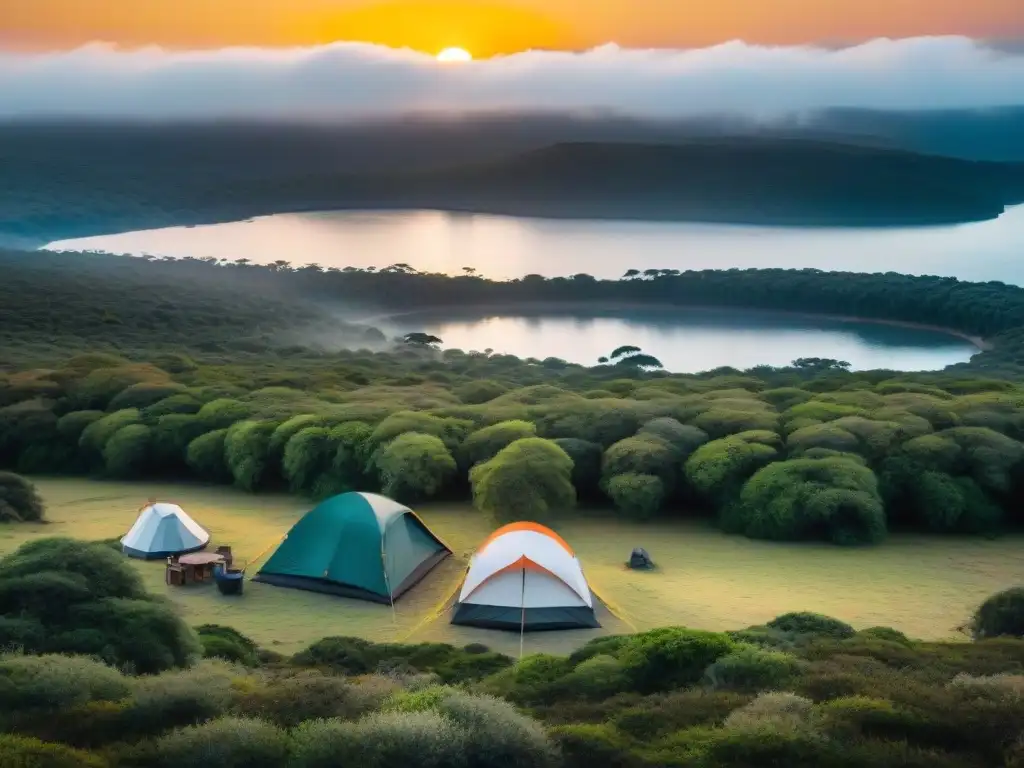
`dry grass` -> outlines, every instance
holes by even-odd
[[[825,544],[776,544],[723,535],[706,526],[691,523],[636,525],[599,518],[571,520],[557,527],[579,553],[592,587],[626,618],[625,622],[603,611],[604,630],[544,633],[527,637],[526,651],[566,652],[601,632],[614,633],[674,624],[707,629],[741,628],[792,610],[811,610],[835,616],[859,628],[885,624],[922,639],[946,639],[987,595],[1013,584],[1024,570],[1024,539],[1019,536],[993,541],[901,534],[874,548],[841,549]],[[150,589],[176,601],[191,624],[218,623],[234,626],[267,647],[288,654],[325,635],[355,635],[378,641],[483,642],[498,650],[518,653],[517,636],[451,626],[444,617],[425,621],[455,589],[471,552],[492,527],[469,506],[427,506],[417,510],[456,553],[397,604],[395,616],[384,606],[248,582],[241,598],[222,597],[213,587],[166,588],[162,563],[134,561]],[[181,484],[120,483],[70,479],[38,479],[37,484],[47,506],[50,523],[0,526],[0,556],[35,536],[64,535],[90,540],[121,536],[131,524],[138,508],[150,497],[177,502],[213,533],[213,543],[231,544],[239,560],[250,560],[274,545],[309,506],[304,500],[282,495],[250,495],[224,488]],[[629,571],[623,564],[633,546],[647,547],[659,568],[653,572]]]

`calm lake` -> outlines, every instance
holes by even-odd
[[[967,341],[940,332],[881,324],[743,311],[677,308],[650,310],[631,309],[597,316],[542,314],[528,316],[454,311],[409,314],[374,323],[395,335],[412,331],[427,331],[443,339],[443,346],[470,351],[492,350],[522,357],[554,357],[592,366],[618,346],[630,344],[656,356],[672,372],[698,372],[726,366],[744,369],[763,364],[783,366],[800,357],[824,357],[849,361],[854,369],[933,370],[967,360],[979,350]]]
[[[549,276],[585,273],[600,277],[620,277],[627,269],[682,269],[771,267],[942,275],[968,280],[1024,284],[1024,206],[1017,206],[995,221],[940,227],[871,229],[795,228],[610,221],[547,220],[423,211],[399,212],[332,212],[267,216],[244,222],[143,231],[50,243],[49,249],[239,259],[265,264],[281,259],[296,265],[317,263],[324,267],[384,267],[401,261],[423,271],[459,274],[468,267],[489,278],[506,279],[533,273]],[[846,360],[859,369],[880,367],[926,371],[967,360],[976,349],[965,341],[938,333],[870,324],[787,318],[749,313],[732,314],[675,311],[619,314],[614,317],[422,317],[405,326],[411,330],[429,330],[445,340],[445,346],[510,353],[525,357],[557,357],[589,365],[622,343],[634,344],[659,357],[671,371],[697,371],[725,365],[743,368],[759,364],[783,365],[798,357],[828,357]]]

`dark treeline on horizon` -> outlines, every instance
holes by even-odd
[[[265,123],[0,123],[0,165],[6,183],[0,193],[0,242],[36,246],[54,240],[164,226],[212,223],[274,213],[334,208],[415,207],[557,217],[614,217],[693,221],[765,222],[783,224],[904,225],[989,219],[1024,197],[1023,173],[1012,166],[1024,157],[1024,145],[1016,155],[1002,125],[1024,120],[1014,110],[996,111],[987,117],[958,113],[932,118],[854,112],[848,117],[858,129],[843,131],[843,113],[823,114],[821,130],[789,125],[766,126],[737,121],[649,123],[625,119],[495,115],[458,122],[424,118],[403,124],[306,125]],[[597,144],[598,151],[584,158],[572,153],[536,158],[536,151],[565,144]],[[970,153],[971,141],[951,136],[982,136],[973,146],[1005,146],[996,158]],[[998,161],[989,166],[968,162],[980,159]],[[955,126],[943,134],[943,119]]]

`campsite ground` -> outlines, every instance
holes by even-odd
[[[973,607],[990,594],[1017,581],[1024,570],[1024,536],[992,540],[896,534],[880,547],[843,549],[824,544],[777,544],[724,535],[706,525],[695,523],[630,524],[597,517],[554,526],[575,548],[593,588],[622,618],[602,613],[603,630],[545,633],[526,637],[526,651],[567,652],[599,633],[617,633],[668,625],[713,629],[737,628],[762,622],[787,611],[810,610],[836,616],[860,628],[885,624],[922,639],[952,638]],[[135,562],[150,589],[175,601],[191,624],[220,623],[233,626],[269,648],[288,654],[323,636],[354,635],[377,641],[481,642],[499,651],[518,652],[518,638],[510,634],[450,626],[440,609],[457,586],[471,552],[493,527],[478,513],[466,505],[429,505],[416,509],[456,553],[398,602],[393,616],[390,607],[247,582],[243,597],[223,597],[212,587],[165,587],[163,562]],[[274,546],[310,504],[287,495],[250,495],[222,487],[36,478],[47,506],[50,523],[0,526],[0,556],[29,539],[61,534],[89,540],[122,536],[148,497],[179,503],[213,534],[213,544],[231,544],[238,561],[252,560]],[[633,545],[646,547],[660,568],[654,572],[633,572],[623,566]]]

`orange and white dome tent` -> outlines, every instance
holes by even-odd
[[[594,610],[594,599],[579,562],[569,545],[557,534],[544,526],[529,522],[518,522],[499,528],[485,541],[473,556],[453,612],[452,623],[485,628],[529,631],[599,627]]]

